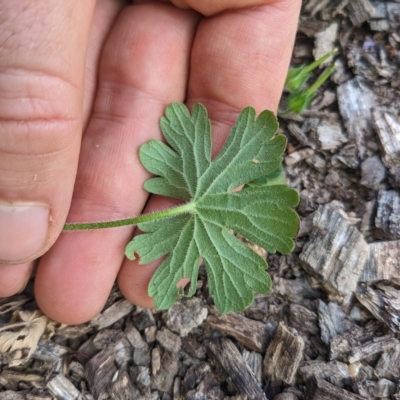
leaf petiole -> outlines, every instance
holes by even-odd
[[[97,229],[101,229],[125,226],[132,225],[136,225],[140,223],[146,222],[169,217],[180,214],[191,213],[195,211],[195,202],[190,202],[185,204],[175,207],[157,212],[141,215],[138,217],[103,222],[85,223],[68,223],[64,225],[63,230],[65,231],[88,230]]]

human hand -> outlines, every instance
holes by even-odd
[[[167,207],[173,200],[153,196],[147,203],[147,194],[141,186],[149,176],[138,160],[138,147],[152,138],[161,138],[158,124],[166,106],[173,101],[185,102],[190,107],[198,101],[207,107],[212,122],[214,153],[218,152],[241,109],[251,104],[256,110],[277,109],[291,54],[301,0],[232,0],[218,1],[173,0],[176,6],[160,1],[138,1],[129,6],[115,0],[54,2],[22,0],[16,3],[1,4],[0,55],[0,264],[0,297],[10,296],[21,290],[30,276],[34,259],[42,255],[35,279],[35,294],[39,305],[48,316],[60,322],[81,323],[93,317],[102,309],[117,275],[120,290],[133,303],[150,308],[152,301],[147,295],[147,284],[158,264],[142,265],[124,259],[124,248],[134,232],[132,227],[59,234],[65,222],[103,221],[129,217]]]

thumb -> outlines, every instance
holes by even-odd
[[[0,36],[0,252],[0,263],[20,264],[41,256],[54,242],[62,228],[70,205],[77,167],[81,139],[83,91],[86,52],[91,19],[95,0],[73,0],[69,1],[57,0],[22,0],[1,3]]]

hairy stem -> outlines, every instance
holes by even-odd
[[[119,220],[103,222],[87,223],[68,223],[63,226],[63,231],[82,230],[103,229],[131,225],[136,225],[143,222],[151,221],[168,217],[175,215],[186,213],[193,213],[195,209],[195,203],[186,203],[186,204],[168,209],[153,213],[141,215],[137,217]]]

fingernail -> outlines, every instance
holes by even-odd
[[[28,202],[6,202],[0,201],[0,263],[15,263],[24,261],[40,255],[41,250],[46,246],[48,236],[50,213],[50,206],[44,203]]]

